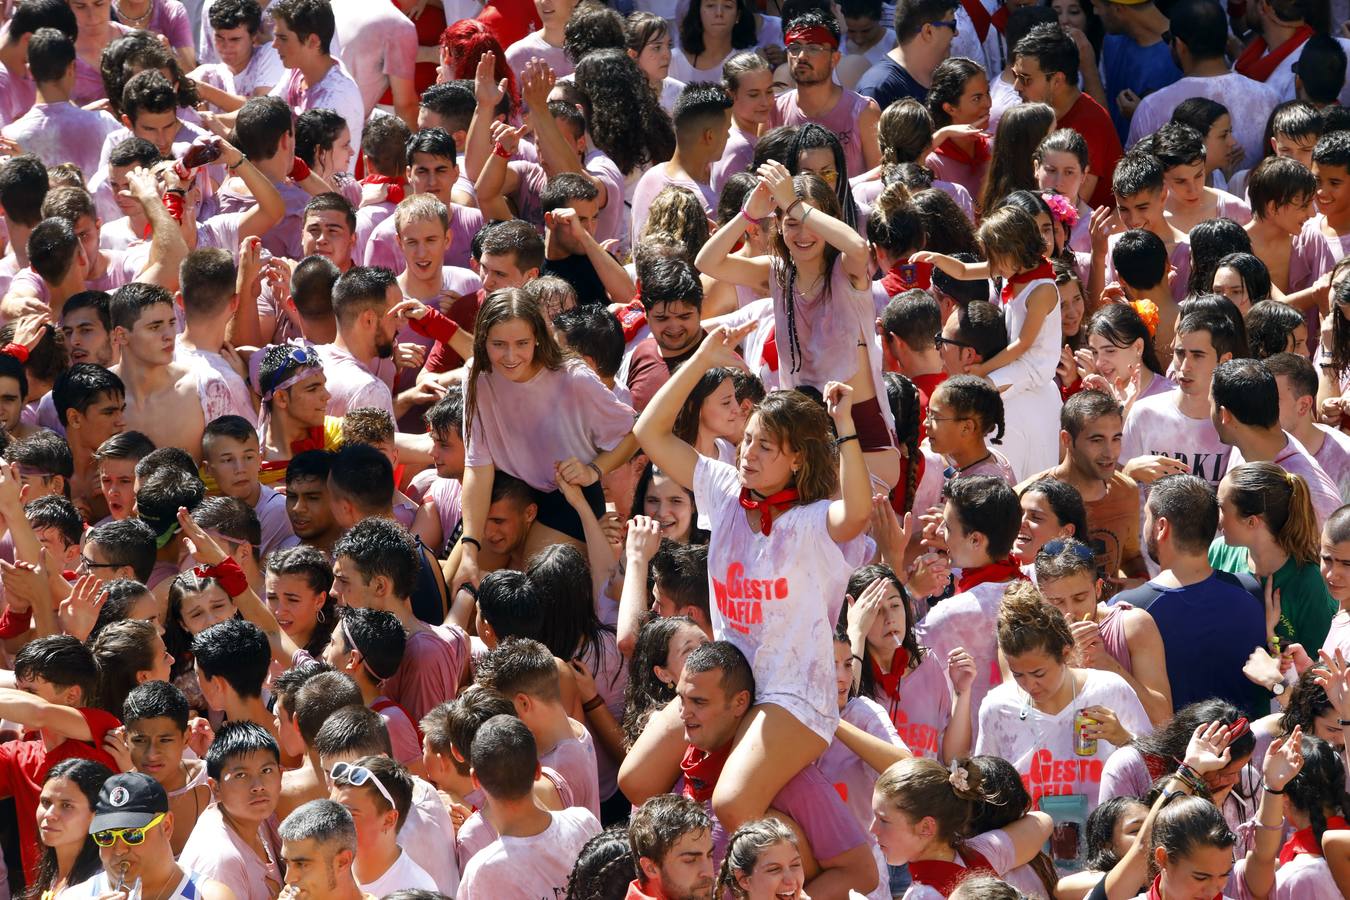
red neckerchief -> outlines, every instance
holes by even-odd
[[[762,535],[767,536],[771,533],[772,521],[775,513],[784,511],[798,500],[799,496],[797,489],[789,487],[762,499],[757,499],[752,496],[750,489],[746,488],[742,489],[739,500],[741,506],[747,510],[758,510],[760,514],[760,528]]]
[[[965,570],[958,581],[957,586],[957,593],[965,592],[977,585],[991,582],[995,583],[1022,580],[1026,578],[1017,561],[1011,558]]]
[[[893,655],[889,672],[883,673],[875,661],[869,660],[875,683],[885,692],[887,696],[895,700],[900,700],[900,681],[908,667],[909,661],[909,652],[902,646],[896,648]]]
[[[1042,257],[1041,263],[1031,270],[1016,274],[1007,279],[1002,289],[1001,298],[1003,305],[1009,304],[1015,295],[1015,289],[1034,280],[1043,279],[1051,279],[1055,278],[1053,268],[1049,261]]]
[[[1319,857],[1323,856],[1322,848],[1311,827],[1297,830],[1281,849],[1279,859],[1280,865],[1287,865],[1296,855],[1307,854]],[[1326,830],[1343,830],[1350,828],[1350,824],[1343,817],[1333,816],[1326,819]]]
[[[1295,31],[1293,35],[1278,47],[1268,53],[1265,39],[1259,36],[1246,47],[1234,64],[1234,70],[1247,77],[1260,82],[1265,82],[1282,62],[1301,47],[1315,33],[1313,28],[1305,24]]]
[[[779,359],[776,341],[776,334],[773,326],[771,324],[769,333],[761,353],[762,362],[766,365],[771,372],[777,372],[779,365]]]
[[[725,746],[708,754],[690,745],[680,763],[680,767],[685,779],[684,794],[699,803],[705,803],[710,800],[717,781],[732,749],[732,744],[729,743]]]
[[[916,883],[925,885],[937,891],[944,897],[949,896],[963,880],[982,871],[997,875],[992,866],[985,857],[971,849],[962,846],[959,851],[962,858],[970,863],[967,867],[955,861],[935,860],[909,861],[908,866],[912,880]]]
[[[987,36],[992,22],[990,14],[980,0],[960,0],[961,6],[967,13],[979,38],[982,44]],[[1007,13],[1003,15],[1003,23],[1006,25]],[[998,31],[1002,32],[1004,28],[1000,27]]]
[[[934,148],[934,153],[973,168],[989,161],[991,157],[990,140],[982,135],[977,135],[973,153],[969,153],[960,147],[953,138],[946,140]]]
[[[1150,783],[1155,782],[1175,766],[1175,761],[1170,760],[1165,757],[1153,754],[1142,754],[1150,779]]]
[[[306,430],[304,437],[291,442],[290,448],[293,455],[310,450],[322,450],[326,448],[324,428],[316,426]]]
[[[887,270],[882,279],[882,286],[888,297],[892,297],[907,290],[916,288],[926,290],[930,289],[933,267],[931,263],[912,263],[902,260]]]
[[[1162,896],[1160,887],[1161,877],[1160,873],[1153,881],[1150,886],[1147,896],[1147,900],[1162,900]],[[1213,900],[1223,900],[1223,895],[1221,891],[1219,894],[1216,894]]]
[[[644,888],[639,879],[634,879],[629,885],[624,900],[666,900],[666,896],[658,885],[653,884],[650,889]]]
[[[361,179],[361,184],[382,185],[389,185],[386,195],[386,202],[397,204],[403,200],[405,196],[404,186],[407,182],[404,178],[393,176],[386,176],[375,174],[370,174]]]
[[[1001,35],[1005,33],[1007,24],[1010,17],[1010,13],[1006,5],[1001,3],[993,14],[989,16],[989,20],[992,25]]]
[[[630,343],[634,340],[639,332],[647,324],[647,317],[640,300],[636,298],[627,305],[621,308],[617,315],[623,331],[625,344]]]

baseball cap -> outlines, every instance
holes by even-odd
[[[134,772],[115,775],[106,780],[99,792],[89,830],[91,834],[109,829],[138,828],[146,826],[157,816],[169,811],[168,797],[163,787],[150,776],[142,773]]]

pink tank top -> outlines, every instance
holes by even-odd
[[[834,108],[824,115],[809,117],[797,107],[797,90],[787,91],[776,98],[772,125],[801,125],[807,122],[814,122],[835,133],[843,146],[848,172],[839,175],[852,177],[862,174],[866,169],[858,123],[862,111],[867,104],[868,98],[845,88]]]
[[[1124,612],[1134,608],[1130,604],[1122,602],[1110,607],[1106,616],[1099,621],[1099,628],[1106,651],[1118,662],[1125,672],[1132,674],[1132,668],[1130,652],[1127,642],[1124,620]]]

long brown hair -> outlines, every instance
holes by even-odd
[[[824,409],[817,401],[797,391],[780,390],[769,393],[757,406],[753,414],[784,450],[795,450],[801,453],[801,465],[793,481],[799,495],[799,502],[804,505],[833,496],[838,485],[838,452],[833,442],[829,419]]]
[[[776,263],[774,270],[784,297],[787,314],[790,372],[799,369],[802,353],[795,325],[795,305],[793,297],[796,278],[796,267],[782,234],[782,227],[787,213],[779,212],[779,228],[775,230],[772,245]],[[796,195],[819,210],[837,219],[842,217],[838,200],[834,192],[824,180],[811,173],[804,173],[794,176],[793,181]],[[824,241],[824,252],[823,289],[828,297],[833,268],[840,254],[839,249]],[[780,348],[784,336],[779,336]]]
[[[1287,472],[1281,467],[1271,462],[1250,462],[1237,466],[1228,473],[1232,502],[1241,516],[1260,516],[1278,545],[1301,565],[1315,565],[1319,559],[1320,535],[1308,485],[1302,477]]]
[[[915,822],[930,816],[934,818],[940,839],[956,848],[963,839],[970,836],[969,828],[976,804],[987,799],[982,787],[982,771],[966,757],[957,758],[952,771],[934,759],[912,757],[893,764],[879,778],[874,789],[891,806]],[[957,788],[953,776],[957,770],[965,774],[965,787]]]
[[[536,341],[533,360],[545,368],[556,371],[562,367],[566,357],[549,330],[539,303],[518,288],[502,288],[489,295],[480,309],[475,324],[472,365],[466,379],[464,427],[464,439],[468,441],[476,413],[476,391],[478,378],[481,374],[492,371],[487,352],[487,341],[490,330],[496,325],[516,319],[524,320],[530,327]]]
[[[979,209],[987,212],[993,210],[1001,199],[1016,190],[1039,190],[1034,171],[1033,157],[1037,148],[1055,125],[1055,114],[1051,107],[1042,103],[1024,103],[1009,108],[999,121],[993,145],[993,153],[979,199]]]

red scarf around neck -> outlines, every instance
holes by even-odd
[[[910,861],[908,865],[910,874],[914,883],[926,885],[937,891],[944,897],[949,896],[963,880],[974,875],[983,873],[993,875],[997,874],[987,859],[977,852],[967,847],[960,847],[959,854],[969,864],[963,866],[960,862],[941,860],[926,860]]]
[[[711,798],[718,779],[730,754],[733,744],[729,743],[723,747],[710,753],[702,751],[692,745],[688,747],[680,763],[680,767],[685,780],[683,793],[697,802],[702,803],[708,802]]]
[[[869,661],[875,683],[884,691],[887,696],[896,701],[900,700],[900,682],[909,665],[909,652],[902,646],[896,648],[893,655],[889,672],[883,673],[875,661]]]
[[[1265,82],[1284,60],[1301,48],[1306,41],[1315,33],[1312,27],[1303,24],[1292,36],[1279,46],[1268,52],[1265,39],[1259,36],[1246,47],[1234,64],[1234,70],[1243,75],[1256,81]]]
[[[1021,580],[1026,578],[1019,565],[1012,557],[1003,560],[969,569],[963,571],[961,576],[957,583],[957,592],[965,592],[982,583],[994,583]]]
[[[977,135],[973,152],[969,153],[959,146],[954,139],[945,140],[939,145],[934,148],[934,153],[973,168],[980,166],[989,161],[991,157],[990,140],[982,135]]]
[[[385,200],[387,202],[396,205],[405,198],[405,191],[404,186],[406,182],[404,178],[393,176],[386,176],[375,174],[370,174],[361,179],[361,184],[382,185],[388,185]]]
[[[799,496],[798,491],[794,488],[789,487],[774,494],[760,499],[755,498],[749,488],[742,488],[739,501],[741,506],[747,510],[758,510],[760,514],[760,530],[763,536],[770,536],[774,515],[783,512],[795,504]]]
[[[1161,873],[1152,881],[1147,896],[1147,900],[1163,900],[1160,887],[1161,879]],[[1222,890],[1219,894],[1216,894],[1213,900],[1223,900]]]
[[[1019,287],[1038,279],[1055,279],[1054,271],[1050,262],[1042,257],[1040,264],[1028,271],[1016,274],[1007,279],[1001,291],[1001,301],[1005,305],[1012,301]]]
[[[1307,854],[1319,857],[1323,856],[1321,845],[1310,826],[1296,831],[1280,850],[1279,861],[1281,865],[1287,864],[1300,854]],[[1350,824],[1341,816],[1332,816],[1327,819],[1326,830],[1343,830],[1350,828]]]

